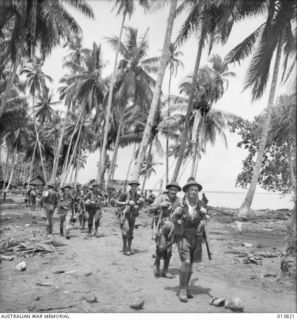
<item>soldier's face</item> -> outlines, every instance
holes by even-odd
[[[189,197],[193,199],[197,199],[198,197],[198,187],[196,186],[191,186],[190,188],[189,186],[188,195]]]
[[[176,197],[177,192],[178,194],[178,189],[174,187],[170,187],[172,188],[169,188],[168,193],[169,197],[172,198]]]
[[[135,193],[136,192],[137,192],[138,185],[131,185],[131,191]]]

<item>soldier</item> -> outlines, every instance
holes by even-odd
[[[85,228],[85,224],[88,219],[88,213],[85,207],[85,204],[84,199],[86,195],[88,192],[88,187],[87,185],[83,185],[80,197],[80,213],[81,229],[84,230]]]
[[[62,193],[60,197],[58,207],[58,211],[60,218],[60,233],[62,237],[64,234],[64,221],[65,223],[66,239],[70,239],[70,226],[71,220],[73,213],[74,200],[73,196],[71,192],[71,186],[68,184],[64,185],[66,186],[61,187]]]
[[[132,254],[131,247],[133,238],[133,234],[135,223],[136,218],[139,214],[139,210],[141,205],[142,205],[144,200],[141,198],[140,194],[137,193],[137,189],[139,185],[138,181],[134,180],[129,183],[129,185],[131,188],[128,193],[122,193],[118,199],[117,204],[122,207],[120,218],[120,223],[122,235],[123,245],[123,254],[130,256]]]
[[[80,209],[80,205],[81,189],[81,185],[79,184],[77,184],[75,189],[73,193],[74,203],[73,210],[73,214],[76,220],[78,218],[81,226],[82,220],[81,222]]]
[[[102,203],[102,196],[100,192],[99,191],[99,184],[95,182],[89,187],[89,191],[84,197],[84,202],[86,210],[88,214],[88,236],[92,236],[93,221],[95,224],[95,230],[94,234],[97,238],[99,236],[98,231],[98,229],[102,215],[102,211],[101,210],[102,206],[101,201]]]
[[[43,191],[41,199],[43,209],[44,208],[47,220],[46,233],[48,234],[52,234],[53,230],[53,220],[52,222],[53,215],[58,203],[58,194],[55,190],[55,185],[51,183],[48,183],[47,186],[48,190]]]
[[[30,188],[30,190],[29,194],[30,198],[31,210],[35,210],[36,204],[36,191],[34,186]]]
[[[207,208],[207,205],[209,201],[208,200],[204,193],[202,193],[202,197],[203,207]]]
[[[155,237],[156,244],[155,265],[155,269],[154,273],[156,277],[163,276],[161,277],[172,278],[171,274],[168,273],[168,268],[170,263],[170,259],[172,254],[173,234],[173,230],[174,226],[171,220],[171,214],[176,208],[181,206],[180,200],[178,199],[177,194],[182,189],[175,181],[165,186],[169,193],[160,195],[153,203],[150,208],[150,212],[154,214],[153,221],[153,225]],[[160,272],[160,261],[162,257],[164,259],[164,263],[162,272]]]
[[[202,236],[204,232],[204,227],[206,223],[205,215],[206,211],[204,208],[200,208],[198,194],[198,192],[202,190],[202,186],[192,178],[189,178],[187,184],[182,188],[185,193],[185,196],[183,200],[182,206],[177,208],[173,213],[173,217],[172,217],[175,227],[175,237],[181,261],[180,274],[180,281],[179,288],[180,286],[179,299],[183,302],[187,302],[188,298],[193,298],[193,296],[189,289],[189,283],[192,273],[192,267],[194,262],[201,262],[202,258]]]

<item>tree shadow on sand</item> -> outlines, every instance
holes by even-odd
[[[190,281],[189,289],[190,287],[191,292],[194,296],[198,295],[205,294],[212,298],[214,297],[210,294],[211,288],[205,288],[199,285],[195,285],[195,284],[197,280],[198,282],[199,278],[195,278]],[[163,289],[170,291],[175,291],[177,296],[179,292],[179,286],[175,286],[173,287],[166,287]]]

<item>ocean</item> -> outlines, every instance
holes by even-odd
[[[291,194],[284,196],[278,193],[255,193],[251,208],[254,209],[282,209],[286,208],[292,209],[294,205]],[[226,207],[233,208],[239,208],[244,200],[246,192],[226,192],[208,191],[204,191],[205,194],[209,201],[210,206]]]

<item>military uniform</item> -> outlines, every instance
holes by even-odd
[[[120,226],[122,234],[123,246],[123,253],[127,255],[132,255],[131,248],[136,218],[139,214],[140,207],[143,202],[141,196],[137,192],[133,193],[131,190],[127,193],[122,193],[118,200],[119,203],[134,201],[134,206],[128,203],[124,205],[120,204]],[[128,184],[131,185],[139,185],[139,182],[133,181]]]
[[[64,192],[65,188],[72,188],[68,185],[67,185],[62,188],[63,192],[59,200],[58,209],[58,213],[60,217],[60,234],[63,235],[64,233],[64,222],[65,224],[66,239],[70,239],[70,228],[71,220],[73,212],[74,200],[73,195],[69,192]]]
[[[180,201],[177,196],[170,198],[167,194],[163,194],[158,197],[150,207],[150,212],[154,214],[153,221],[153,226],[156,244],[155,263],[155,276],[160,276],[171,278],[171,274],[168,274],[168,269],[170,261],[172,254],[172,248],[174,233],[174,226],[171,219],[171,214],[176,208],[181,206]],[[166,189],[169,189],[171,187],[175,187],[179,192],[181,189],[178,184],[174,183],[167,185]],[[160,261],[163,257],[164,261],[164,264],[162,273],[160,273]],[[165,203],[168,206],[164,206]]]
[[[47,224],[46,229],[47,234],[52,234],[53,228],[53,220],[52,222],[53,215],[58,203],[58,198],[59,198],[58,194],[54,189],[54,185],[50,184],[48,184],[48,190],[43,191],[41,199],[42,205],[43,209],[44,208],[47,220]]]
[[[98,235],[98,229],[102,215],[102,209],[101,211],[102,206],[101,203],[102,199],[102,195],[98,192],[96,193],[92,190],[91,190],[85,194],[84,199],[84,205],[86,210],[88,214],[88,234],[91,235],[93,226],[93,221],[95,224],[95,235],[99,236]]]
[[[79,217],[81,224],[81,229],[84,230],[85,228],[85,224],[87,220],[88,222],[88,213],[85,207],[85,202],[84,202],[85,197],[88,192],[87,186],[84,186],[82,192],[81,190],[79,205]]]

